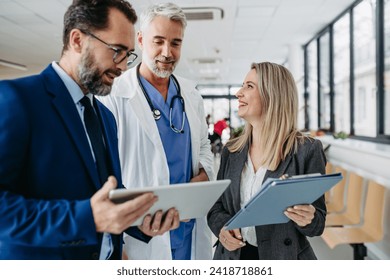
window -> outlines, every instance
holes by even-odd
[[[226,118],[230,118],[230,127],[235,128],[239,127],[244,124],[244,120],[238,117],[237,110],[238,112],[238,104],[237,99],[235,96],[236,92],[242,87],[235,85],[207,86],[203,85],[198,85],[198,89],[204,99],[205,117],[210,114],[209,125],[209,133],[212,134],[213,132],[213,124],[219,120]],[[222,139],[224,144],[230,137],[229,130],[225,130]]]
[[[315,37],[310,39],[304,48],[305,62],[305,127],[311,130],[324,129],[332,133],[344,132],[358,139],[390,144],[390,0],[357,0],[344,12],[322,29]]]
[[[376,44],[375,17],[376,1],[370,0],[364,0],[353,9],[353,21],[354,27],[353,31],[354,37],[354,90],[356,97],[353,104],[354,108],[355,121],[354,123],[355,135],[362,136],[377,137],[376,103],[377,99],[376,74]]]
[[[335,132],[345,132],[349,134],[350,130],[350,23],[350,14],[348,13],[335,22],[333,29],[333,34],[334,38],[333,42],[334,78],[334,88],[335,96],[334,100],[335,116]]]
[[[299,78],[300,79],[296,80],[296,84],[298,93],[298,125],[297,123],[298,129],[302,130],[305,129],[305,112],[304,107],[305,109],[304,90],[304,81],[303,77],[299,77]]]
[[[229,90],[227,86],[216,87],[198,86],[198,89],[204,99],[205,115],[210,114],[212,123],[219,120],[229,116],[229,99],[225,97],[227,97],[229,93]]]
[[[319,38],[320,50],[320,55],[319,59],[320,67],[320,85],[319,89],[320,105],[320,128],[328,130],[330,129],[330,69],[330,48],[329,50],[330,45],[329,40],[331,39],[328,32],[323,35]]]
[[[308,100],[309,98],[308,106],[306,109],[309,122],[309,130],[317,130],[318,126],[318,77],[317,72],[318,74],[317,67],[317,41],[313,40],[307,47],[307,79],[308,79],[307,86]]]
[[[384,105],[385,103],[384,112],[384,131],[386,135],[390,135],[390,0],[386,0],[384,8],[384,41],[385,39],[384,45],[385,67],[384,65],[385,70],[384,79]]]
[[[230,100],[231,112],[230,121],[230,125],[232,128],[236,128],[240,127],[244,125],[244,120],[238,116],[238,99],[234,98],[233,98],[231,99]],[[231,87],[230,90],[230,94],[233,96],[235,96],[239,89],[240,91],[241,87]]]

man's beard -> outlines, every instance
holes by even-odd
[[[94,95],[101,96],[105,96],[109,94],[113,85],[108,85],[103,82],[103,75],[97,65],[96,61],[91,53],[88,48],[86,52],[82,57],[80,63],[78,67],[78,77],[79,81],[84,88],[90,93]]]
[[[168,70],[169,69],[159,69],[155,61],[157,60],[163,62],[170,61],[166,59],[158,56],[153,59],[151,59],[146,55],[148,54],[143,54],[143,60],[148,67],[154,74],[160,78],[168,78],[173,72],[178,62],[178,60],[174,61],[174,63],[172,63],[172,68]]]

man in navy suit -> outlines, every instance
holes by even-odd
[[[52,63],[39,75],[0,82],[0,259],[121,259],[122,235],[123,230],[145,241],[152,237],[146,236],[135,227],[129,228],[133,222],[148,210],[157,199],[150,193],[121,204],[113,204],[108,198],[109,191],[122,185],[117,144],[117,135],[115,119],[109,110],[96,100],[93,95],[105,95],[110,92],[113,79],[121,74],[136,57],[134,53],[134,24],[138,18],[129,2],[118,0],[75,0],[66,13],[64,19],[63,49],[60,61]],[[149,225],[157,235],[178,226],[179,220],[177,211],[171,209],[164,221],[156,219]],[[101,150],[96,150],[93,138],[90,133],[86,114],[88,106],[83,103],[86,96],[100,133]]]

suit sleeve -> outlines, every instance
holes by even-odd
[[[318,140],[314,140],[314,141],[308,150],[304,158],[304,174],[318,173],[325,174],[326,159],[325,154],[323,150],[322,143]],[[296,225],[297,229],[303,234],[310,237],[314,236],[318,236],[322,234],[324,230],[325,226],[326,212],[326,207],[324,195],[311,204],[316,208],[314,218],[310,224],[304,227],[300,227]]]
[[[0,190],[0,202],[2,206],[0,212],[0,241],[7,241],[24,246],[41,247],[52,247],[81,246],[96,245],[98,240],[92,214],[89,200],[77,201],[57,200],[59,201],[48,201],[36,199],[27,199],[20,195],[11,192]]]
[[[211,208],[208,213],[207,218],[208,225],[215,236],[218,237],[220,231],[229,219],[232,217],[227,210],[224,205],[224,201],[228,200],[227,197],[229,195],[228,192],[229,187],[219,198]],[[224,175],[225,171],[228,154],[228,148],[224,147],[221,157],[221,161],[220,166],[217,177],[217,180],[225,179]]]
[[[28,154],[30,147],[30,127],[28,115],[28,107],[23,104],[23,99],[18,96],[18,92],[10,82],[0,82],[0,171],[0,242],[10,242],[24,246],[51,247],[97,244],[97,236],[89,200],[76,201],[60,200],[43,200],[26,197],[20,193],[28,193],[29,188],[27,179],[23,177],[23,169],[28,168],[27,164],[38,164],[29,162]],[[55,182],[52,187],[55,188]]]

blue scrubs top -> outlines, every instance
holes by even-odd
[[[158,91],[147,80],[140,76],[140,80],[152,103],[154,108],[160,110],[161,114],[161,118],[156,122],[167,159],[170,175],[170,184],[184,183],[189,182],[192,177],[192,165],[191,138],[190,129],[186,114],[185,114],[183,133],[177,133],[172,130],[170,126],[170,119],[175,127],[180,130],[182,126],[183,118],[183,103],[176,97],[171,107],[172,99],[178,95],[178,85],[176,85],[172,77],[170,79],[166,102]],[[192,231],[195,221],[193,218],[191,221],[185,223],[181,222],[178,229],[170,231],[172,256],[173,259],[191,259],[191,253]],[[170,118],[170,106],[172,109],[172,117]]]

